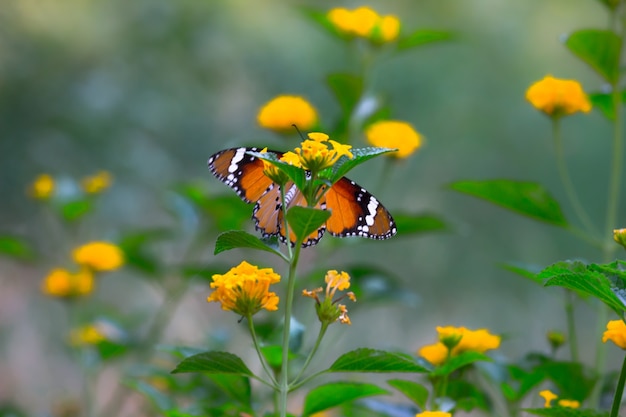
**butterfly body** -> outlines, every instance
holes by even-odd
[[[253,214],[256,227],[264,237],[278,236],[283,242],[287,241],[283,217],[284,213],[281,192],[281,187],[264,174],[264,165],[262,160],[247,153],[248,151],[259,152],[261,149],[240,147],[223,150],[211,156],[207,163],[210,170],[216,177],[235,191],[244,202],[255,203]],[[373,239],[387,239],[396,234],[396,225],[391,215],[386,209],[372,194],[346,177],[342,177],[329,188],[315,208],[331,211],[331,215],[324,225],[307,237],[302,246],[316,245],[327,229],[331,235],[338,237],[358,236]],[[306,199],[293,182],[289,181],[284,185],[285,203],[288,209],[294,206],[307,206]],[[275,151],[267,151],[280,157],[283,153]],[[290,233],[289,239],[293,244],[295,237]]]

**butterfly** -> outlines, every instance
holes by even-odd
[[[211,172],[221,181],[233,189],[242,200],[248,203],[255,203],[252,216],[257,230],[265,237],[277,236],[283,243],[287,240],[284,226],[283,211],[280,186],[265,175],[263,161],[247,152],[260,152],[260,149],[240,147],[223,150],[212,155],[208,160],[207,164]],[[396,225],[390,213],[373,195],[350,179],[342,177],[328,189],[316,208],[330,211],[331,215],[321,227],[306,238],[302,245],[304,247],[317,244],[327,229],[331,235],[338,237],[358,236],[373,239],[388,239],[397,233]],[[285,201],[287,209],[296,206],[307,206],[306,199],[293,182],[289,181],[285,185]],[[290,244],[295,245],[295,236],[290,232]],[[275,154],[280,158],[283,152],[267,151]]]

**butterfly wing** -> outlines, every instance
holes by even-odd
[[[338,237],[359,236],[374,239],[388,239],[397,233],[396,225],[390,213],[373,195],[346,177],[343,177],[329,189],[325,195],[327,209],[331,210],[331,216],[326,223],[326,227],[331,234]]]
[[[241,199],[248,203],[257,202],[273,183],[263,172],[264,168],[263,161],[246,153],[248,151],[253,151],[260,152],[259,148],[248,148],[243,147],[227,149],[216,153],[209,158],[207,164],[210,170],[216,177],[234,190]]]

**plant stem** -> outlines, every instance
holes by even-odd
[[[618,414],[620,407],[625,385],[626,379],[626,357],[625,355],[621,370],[615,393],[611,410],[610,417],[618,417]]]
[[[249,331],[256,351],[263,368],[270,379],[275,388],[277,384],[272,372],[267,363],[260,349],[260,345],[255,331],[254,324],[252,319],[252,315],[248,315],[246,318],[248,325]]]
[[[559,174],[568,198],[577,216],[583,225],[590,232],[594,232],[594,225],[581,203],[579,199],[567,168],[565,160],[564,149],[560,126],[560,118],[552,118],[552,132],[556,155],[557,169],[558,167]]]
[[[314,346],[303,365],[298,374],[294,379],[293,384],[297,384],[298,381],[307,368],[318,349],[322,339],[325,334],[328,327],[328,323],[322,323],[319,333]]]
[[[571,358],[572,362],[578,362],[579,357],[578,353],[578,349],[576,329],[574,314],[574,308],[575,294],[572,290],[565,289],[565,307],[569,342]]]

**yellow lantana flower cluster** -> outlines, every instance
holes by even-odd
[[[324,288],[320,287],[313,290],[303,290],[302,295],[316,300],[316,309],[319,319],[323,324],[327,325],[337,321],[343,324],[352,324],[348,315],[348,311],[346,306],[338,303],[347,296],[351,301],[356,302],[356,297],[353,292],[348,292],[333,300],[337,291],[344,291],[350,287],[350,275],[344,271],[340,272],[336,270],[328,270],[325,276],[325,280],[326,286],[324,299],[320,300],[318,294],[324,292]]]
[[[310,130],[316,126],[318,119],[317,111],[310,103],[301,96],[283,95],[274,98],[262,106],[257,116],[257,121],[261,127],[284,133],[290,131],[294,132],[294,125],[303,130]]]
[[[439,411],[425,411],[415,415],[415,417],[452,417],[452,414],[447,412]]]
[[[612,320],[607,323],[607,330],[603,334],[602,340],[604,344],[609,340],[622,349],[626,350],[626,325],[623,320]]]
[[[369,143],[376,147],[382,147],[386,148],[397,149],[397,152],[387,154],[398,159],[405,158],[411,155],[421,147],[423,141],[421,135],[408,123],[400,121],[390,120],[375,122],[366,129],[365,134]]]
[[[107,171],[100,171],[94,175],[86,177],[81,181],[81,186],[84,191],[89,194],[96,194],[101,192],[110,187],[112,183],[112,178],[111,174]]]
[[[368,39],[377,42],[390,42],[396,40],[400,31],[400,21],[397,16],[392,15],[382,16],[372,9],[368,7],[360,7],[353,10],[349,10],[345,8],[335,8],[330,10],[327,14],[328,21],[339,31],[350,36],[356,36]]]
[[[55,297],[74,297],[88,295],[94,290],[94,273],[115,270],[121,267],[124,263],[124,255],[122,250],[117,246],[107,242],[92,242],[74,249],[72,256],[74,261],[78,266],[79,272],[72,272],[63,268],[55,268],[46,276],[42,284],[42,291],[46,294]]]
[[[106,340],[107,338],[103,331],[95,324],[90,324],[72,330],[70,334],[70,344],[73,346],[81,346],[96,345]]]
[[[559,397],[557,395],[549,390],[544,390],[538,393],[545,400],[544,407],[550,407],[554,404],[551,403]],[[564,399],[559,399],[556,403],[559,407],[576,408],[580,408],[580,402],[576,400]]]
[[[300,148],[295,148],[295,152],[286,152],[281,158],[282,161],[295,166],[314,172],[318,172],[324,169],[332,166],[343,156],[353,159],[353,155],[350,151],[352,145],[342,144],[330,139],[328,135],[318,132],[313,132],[308,134],[308,139],[302,142]]]
[[[560,79],[548,75],[530,86],[526,93],[526,99],[537,109],[552,117],[559,117],[580,112],[589,113],[592,107],[588,97],[583,90],[579,82],[574,80]]]
[[[417,353],[434,365],[438,365],[442,364],[450,357],[456,356],[464,352],[470,351],[482,353],[499,347],[501,340],[500,336],[490,334],[487,329],[470,330],[464,327],[443,326],[438,326],[436,329],[439,335],[439,341],[433,344],[422,347]]]
[[[269,285],[280,282],[280,275],[276,274],[272,268],[259,268],[243,260],[239,265],[230,269],[227,273],[222,275],[218,274],[213,275],[213,281],[209,286],[215,290],[207,299],[208,302],[220,302],[223,310],[230,310],[244,317],[250,317],[263,309],[275,312],[278,308],[279,297],[273,292],[269,292]]]
[[[44,200],[49,199],[53,195],[55,188],[55,183],[54,179],[51,175],[47,174],[40,174],[30,186],[28,190],[29,195],[35,199]]]

